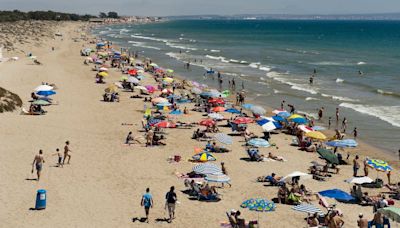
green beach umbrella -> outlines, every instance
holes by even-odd
[[[400,221],[400,208],[394,207],[386,207],[378,210],[381,213],[385,216],[399,223]]]
[[[37,105],[50,105],[51,103],[47,101],[43,100],[36,100],[32,102],[32,104]]]
[[[330,150],[325,149],[321,148],[317,150],[318,154],[329,163],[334,164],[339,164],[339,160],[335,154]]]

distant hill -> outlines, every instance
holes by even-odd
[[[0,88],[0,113],[13,111],[17,109],[17,107],[21,107],[22,105],[22,101],[21,99],[18,95],[11,92],[1,87]]]

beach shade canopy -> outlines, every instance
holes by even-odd
[[[197,154],[192,157],[195,161],[203,162],[212,161],[216,161],[216,158],[210,153],[206,152],[202,152],[202,153]]]
[[[317,149],[317,153],[321,156],[321,158],[325,160],[329,163],[338,165],[339,164],[339,160],[337,156],[330,150],[322,148],[318,148],[320,149]]]
[[[267,212],[274,211],[276,207],[275,203],[267,199],[259,198],[252,198],[243,202],[240,206],[243,208],[248,208],[249,210],[261,212]]]
[[[248,103],[247,104],[243,104],[242,107],[243,108],[249,110],[255,105]]]
[[[112,84],[110,84],[105,90],[105,92],[110,93],[115,93],[117,90],[118,89],[116,85]]]
[[[203,119],[205,120],[201,120],[199,123],[200,125],[205,126],[212,126],[216,124],[216,122],[212,119]]]
[[[99,72],[98,75],[99,76],[103,77],[107,77],[109,74],[106,72]]]
[[[103,67],[99,68],[99,71],[103,71],[107,72],[109,70],[107,68]]]
[[[369,159],[366,164],[372,168],[376,169],[377,171],[386,172],[393,170],[393,169],[386,161],[375,159]]]
[[[213,175],[209,174],[210,175],[207,175],[204,179],[209,182],[224,183],[229,183],[230,181],[230,177],[226,175],[222,174],[217,175]]]
[[[321,209],[318,208],[312,204],[302,203],[302,204],[294,206],[291,208],[294,210],[307,213],[310,214],[319,213],[317,214],[322,215],[324,214]]]
[[[234,108],[228,108],[230,109],[226,109],[225,112],[231,113],[234,114],[238,114],[242,113],[238,110]]]
[[[263,115],[267,112],[266,111],[263,107],[256,105],[254,107],[253,105],[250,109],[251,112],[258,115]]]
[[[315,131],[321,131],[327,129],[325,127],[319,126],[314,126],[311,128]]]
[[[202,164],[199,164],[193,167],[193,171],[198,174],[209,175],[221,175],[223,174],[221,168],[218,166],[214,164],[210,163],[206,163]]]
[[[148,92],[152,93],[157,90],[156,89],[154,86],[150,85],[146,85],[145,88],[146,88]]]
[[[253,119],[248,117],[239,117],[235,119],[232,121],[236,124],[245,124],[252,123],[253,121]]]
[[[250,145],[256,147],[269,147],[270,145],[268,141],[264,139],[260,138],[254,138],[252,139],[247,142],[249,146]]]
[[[291,121],[298,124],[306,124],[308,122],[306,118],[303,117],[299,118],[293,118],[289,120]]]
[[[176,124],[174,123],[169,122],[165,121],[161,121],[163,122],[156,123],[154,126],[156,127],[163,128],[175,128],[176,126]]]
[[[227,135],[228,134],[222,133],[218,133],[214,135],[214,138],[218,141],[224,144],[230,145],[234,142],[233,141],[232,137]]]
[[[37,105],[43,105],[44,106],[52,104],[51,103],[45,100],[43,100],[39,99],[41,100],[36,100],[32,102],[32,104]]]
[[[225,103],[224,99],[220,98],[210,98],[208,101],[208,103],[217,104],[223,104],[221,105],[225,104]]]
[[[330,190],[321,191],[318,193],[322,196],[330,198],[333,198],[339,201],[345,201],[345,202],[354,200],[355,198],[346,192],[343,191],[339,189],[328,189]]]
[[[302,131],[306,133],[314,131],[312,128],[303,124],[299,125],[298,128]]]
[[[318,140],[326,140],[327,138],[324,134],[318,131],[309,131],[311,132],[307,132],[305,135],[306,137]]]
[[[285,118],[281,116],[275,115],[276,116],[272,116],[272,119],[275,121],[285,122],[287,120]]]
[[[298,171],[295,171],[287,175],[280,180],[282,182],[291,182],[293,177],[298,177],[303,180],[310,179],[312,178],[312,175]]]
[[[348,147],[356,147],[358,144],[355,140],[351,139],[346,139],[342,140],[337,140],[326,142],[326,145],[333,147],[343,147],[341,148]]]
[[[380,213],[389,218],[398,223],[400,223],[400,208],[394,207],[386,207],[378,210]]]
[[[216,120],[220,120],[224,119],[224,116],[220,115],[222,114],[216,113],[211,113],[207,115],[209,116],[208,117],[213,119]]]
[[[177,109],[172,111],[168,114],[176,115],[180,115],[184,113],[180,110],[178,109]]]
[[[56,92],[52,90],[48,90],[46,91],[40,91],[36,92],[37,95],[46,96],[50,96],[56,94]]]
[[[133,77],[128,77],[127,82],[135,84],[139,84],[140,82],[137,78]]]
[[[214,112],[221,112],[225,111],[225,108],[220,106],[216,106],[218,107],[215,107],[211,110]]]
[[[39,91],[50,91],[54,89],[52,86],[46,85],[41,85],[37,87],[36,87],[34,91],[38,92]]]
[[[375,180],[373,180],[369,177],[367,176],[363,176],[365,177],[353,177],[346,180],[344,181],[351,184],[358,184],[371,183]]]
[[[196,87],[194,87],[191,89],[191,93],[196,94],[198,95],[202,93],[202,90]]]

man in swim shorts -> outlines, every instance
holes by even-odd
[[[32,165],[32,172],[31,170],[32,174],[34,170],[34,165],[37,173],[37,181],[41,180],[40,179],[40,177],[44,161],[43,152],[42,150],[39,150],[39,154],[37,154],[34,158]]]

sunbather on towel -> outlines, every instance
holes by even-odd
[[[284,161],[284,159],[282,157],[278,156],[275,155],[270,152],[268,154],[268,158],[278,161]]]

